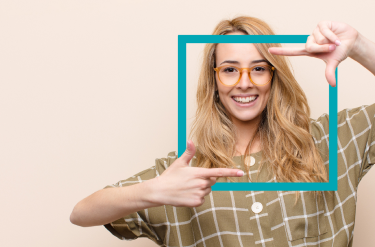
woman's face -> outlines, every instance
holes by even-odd
[[[232,121],[237,123],[241,122],[258,121],[260,120],[260,115],[266,106],[269,97],[271,86],[271,82],[263,86],[258,86],[251,83],[246,69],[237,85],[229,87],[220,83],[217,72],[215,73],[217,87],[220,99],[222,103],[232,117]],[[232,65],[241,68],[249,68],[258,65],[266,65],[268,64],[265,59],[258,51],[254,45],[250,43],[236,43],[232,44],[228,43],[219,43],[216,48],[216,68],[225,65]],[[235,101],[232,97],[256,97],[255,101],[246,104],[242,104]],[[239,35],[244,34],[239,32],[235,32],[229,34]],[[263,61],[255,61],[257,60],[265,60]]]

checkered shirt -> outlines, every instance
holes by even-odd
[[[323,247],[334,246],[352,246],[354,229],[356,202],[358,184],[375,162],[375,129],[374,124],[375,104],[351,109],[346,109],[338,113],[338,190],[333,192],[324,192],[320,199],[313,196],[311,192],[301,192],[300,197],[295,205],[295,191],[213,191],[205,197],[205,203],[198,207],[176,207],[167,205],[145,209],[125,216],[104,226],[114,235],[123,240],[131,240],[141,237],[147,237],[160,246],[218,247],[271,246],[275,247],[294,246],[319,246]],[[107,188],[128,186],[154,178],[163,173],[177,158],[177,152],[169,152],[166,158],[156,159],[155,165],[127,179],[105,187]],[[329,117],[326,113],[315,120],[311,118],[311,133],[318,149],[322,151],[322,157],[328,173],[329,161]],[[242,177],[233,178],[237,182],[248,182],[248,176],[255,182],[262,152],[250,154],[255,160],[255,165],[249,167],[250,173]],[[258,182],[274,181],[265,168],[259,172]],[[262,212],[254,213],[250,207],[256,202],[261,203],[263,207]],[[241,156],[232,157],[238,168],[245,171],[244,164],[241,160]],[[189,165],[194,166],[196,160],[194,156]],[[218,182],[227,182],[226,178],[218,178]]]

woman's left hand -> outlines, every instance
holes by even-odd
[[[273,47],[269,48],[269,52],[275,55],[298,56],[309,56],[318,58],[323,60],[326,64],[325,76],[329,84],[334,87],[336,86],[335,71],[339,63],[346,59],[348,57],[350,57],[359,35],[358,31],[349,25],[341,22],[325,21],[321,21],[308,38],[304,48],[293,48]]]

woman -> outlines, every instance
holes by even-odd
[[[309,118],[310,111],[305,95],[294,78],[284,57],[279,55],[305,55],[320,58],[327,63],[326,77],[331,86],[335,86],[334,71],[338,64],[349,56],[375,74],[375,45],[347,24],[327,21],[320,23],[309,38],[304,49],[286,49],[277,44],[206,44],[204,58],[197,94],[198,109],[192,131],[197,147],[189,140],[184,154],[177,159],[176,152],[170,152],[166,158],[156,159],[156,165],[133,176],[96,192],[78,203],[71,214],[71,223],[82,226],[103,225],[118,238],[128,240],[145,237],[162,246],[352,246],[355,214],[356,192],[359,182],[375,161],[375,131],[374,126],[375,104],[342,111],[338,113],[338,190],[333,192],[233,191],[211,191],[211,186],[217,182],[235,181],[319,182],[327,181],[328,161],[329,119],[326,113],[316,120]],[[274,35],[273,31],[261,20],[250,17],[240,17],[219,23],[213,34],[226,35]]]

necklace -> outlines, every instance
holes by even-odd
[[[248,166],[252,165],[251,164],[251,158],[252,158],[250,155],[245,158],[245,162],[244,163]],[[258,132],[258,128],[255,134],[250,143],[249,148],[249,152],[251,151],[251,147],[252,143],[256,136]]]

